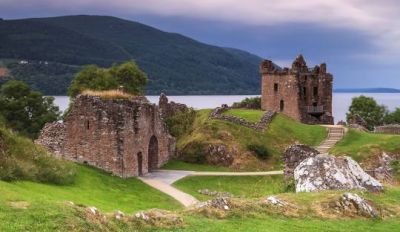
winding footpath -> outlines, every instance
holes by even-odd
[[[172,197],[186,207],[189,207],[200,202],[194,197],[172,186],[173,183],[185,177],[190,176],[257,176],[278,175],[282,175],[284,171],[278,170],[280,171],[252,172],[221,172],[193,171],[171,170],[157,170],[138,178],[145,183]],[[315,148],[321,153],[327,153],[329,149],[333,147],[338,141],[342,139],[346,132],[346,128],[342,126],[326,126],[328,131],[328,135],[326,139],[318,146]]]

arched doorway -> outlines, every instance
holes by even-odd
[[[156,137],[154,136],[152,136],[149,143],[148,152],[148,171],[151,171],[158,168],[158,141]]]
[[[143,159],[142,152],[139,152],[137,155],[137,163],[138,171],[138,175],[141,176],[143,175]]]

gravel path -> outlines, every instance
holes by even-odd
[[[171,170],[159,170],[146,174],[145,176],[139,177],[143,182],[174,198],[186,207],[191,206],[199,202],[196,198],[172,186],[173,183],[187,176],[250,176],[273,175],[280,175],[284,173],[281,170],[277,171],[255,172],[223,172],[193,171]],[[328,136],[316,149],[321,153],[327,153],[330,148],[340,140],[341,140],[346,132],[346,128],[342,126],[326,126],[328,129]]]

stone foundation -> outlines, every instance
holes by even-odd
[[[225,115],[222,113],[232,108],[225,105],[216,108],[210,113],[209,118],[216,119],[218,119],[227,121],[247,127],[261,132],[265,130],[276,114],[276,112],[272,111],[267,111],[263,116],[260,121],[256,123],[250,122],[244,119],[237,117],[229,115]]]

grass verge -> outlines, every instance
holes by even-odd
[[[59,202],[68,201],[89,206],[94,206],[105,212],[113,211],[118,209],[126,213],[131,213],[140,210],[153,208],[168,209],[170,210],[180,208],[180,204],[168,196],[148,186],[136,178],[124,179],[110,175],[102,171],[93,168],[80,165],[76,165],[77,173],[76,179],[74,185],[61,186],[24,181],[12,182],[11,183],[0,181],[0,205],[8,204],[11,202],[26,202],[28,205],[40,202],[47,204],[54,204]]]
[[[350,156],[359,162],[369,158],[374,155],[381,154],[383,151],[388,152],[400,152],[400,135],[394,135],[376,134],[358,131],[359,130],[350,129],[343,139],[336,144],[330,151],[330,153],[338,155],[346,155]]]

